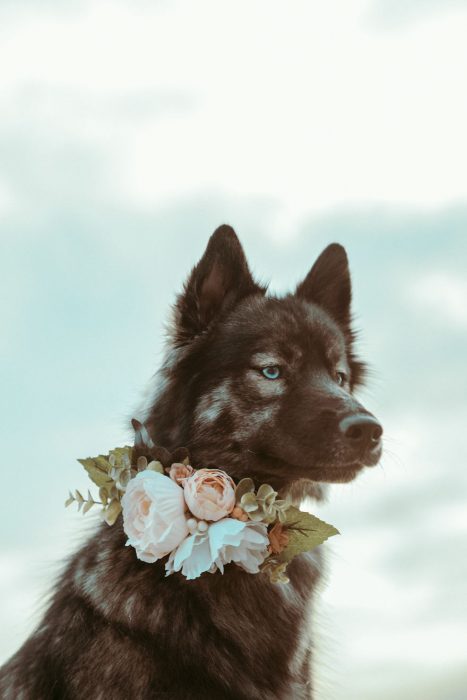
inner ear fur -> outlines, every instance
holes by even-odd
[[[251,273],[241,244],[233,228],[227,225],[221,225],[211,236],[204,254],[196,266],[192,270],[176,303],[176,317],[175,340],[179,343],[186,342],[203,332],[217,319],[241,300],[250,295],[259,293],[264,294],[266,288],[255,282]]]
[[[323,251],[314,264],[305,279],[298,286],[296,290],[297,296],[320,306],[334,318],[341,326],[348,328],[350,324],[351,290],[351,282],[347,255],[345,249],[339,244],[333,243]]]

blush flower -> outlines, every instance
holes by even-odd
[[[129,482],[125,493],[121,500],[123,512],[123,527],[128,538],[127,545],[133,546],[139,559],[148,563],[152,563],[163,557],[178,547],[189,533],[185,513],[185,503],[182,488],[174,481],[166,476],[151,470],[144,470]]]
[[[191,513],[201,520],[210,521],[218,521],[230,514],[235,506],[235,485],[232,479],[223,471],[215,469],[199,469],[184,482],[184,494],[186,503]]]
[[[259,572],[259,567],[268,555],[268,543],[267,527],[264,523],[252,522],[244,522],[231,518],[225,518],[217,522],[211,524],[206,532],[202,533],[197,532],[184,540],[170,556],[166,564],[167,575],[180,571],[189,580],[195,579],[205,572],[213,573],[219,569],[223,574],[225,564],[234,562],[246,571],[253,574]]]
[[[194,473],[194,469],[190,465],[186,465],[182,463],[173,463],[169,471],[169,477],[182,486],[183,486],[185,479],[189,477]]]

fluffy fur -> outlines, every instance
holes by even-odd
[[[346,253],[337,243],[325,250],[294,293],[282,298],[267,296],[265,288],[254,281],[238,239],[231,228],[223,225],[212,235],[203,258],[192,271],[175,307],[171,338],[155,397],[145,415],[139,416],[153,441],[171,451],[183,445],[189,449],[193,465],[226,469],[235,479],[247,475],[259,483],[267,482],[299,502],[305,494],[320,499],[324,482],[350,481],[366,465],[376,464],[381,453],[380,426],[351,394],[363,378],[363,365],[354,357],[350,312],[351,288]],[[249,575],[232,564],[223,574],[206,574],[188,583],[179,573],[165,578],[164,561],[151,565],[138,561],[133,549],[126,547],[121,521],[111,528],[104,525],[71,560],[53,594],[49,608],[35,633],[0,671],[0,696],[6,700],[102,699],[215,700],[310,700],[313,696],[310,665],[313,646],[310,631],[311,604],[320,573],[320,550],[296,558],[289,567],[290,584],[272,585],[266,575]],[[263,376],[263,367],[279,366],[281,377],[272,381]]]

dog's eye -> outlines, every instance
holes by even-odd
[[[336,381],[339,385],[340,386],[344,385],[347,380],[347,376],[345,372],[337,371],[335,377],[336,375]]]
[[[281,371],[279,366],[268,366],[261,369],[263,376],[270,380],[274,380],[279,378],[281,375]]]

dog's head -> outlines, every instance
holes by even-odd
[[[253,279],[237,236],[229,226],[221,226],[212,236],[203,257],[191,273],[176,305],[170,350],[161,372],[159,395],[145,422],[154,440],[188,446],[195,466],[220,467],[237,477],[247,476],[281,487],[298,480],[349,482],[365,466],[376,465],[381,455],[381,424],[354,398],[353,391],[363,380],[364,366],[354,355],[350,313],[351,285],[346,252],[340,245],[334,244],[325,249],[294,293],[281,298],[265,295],[265,289]]]

